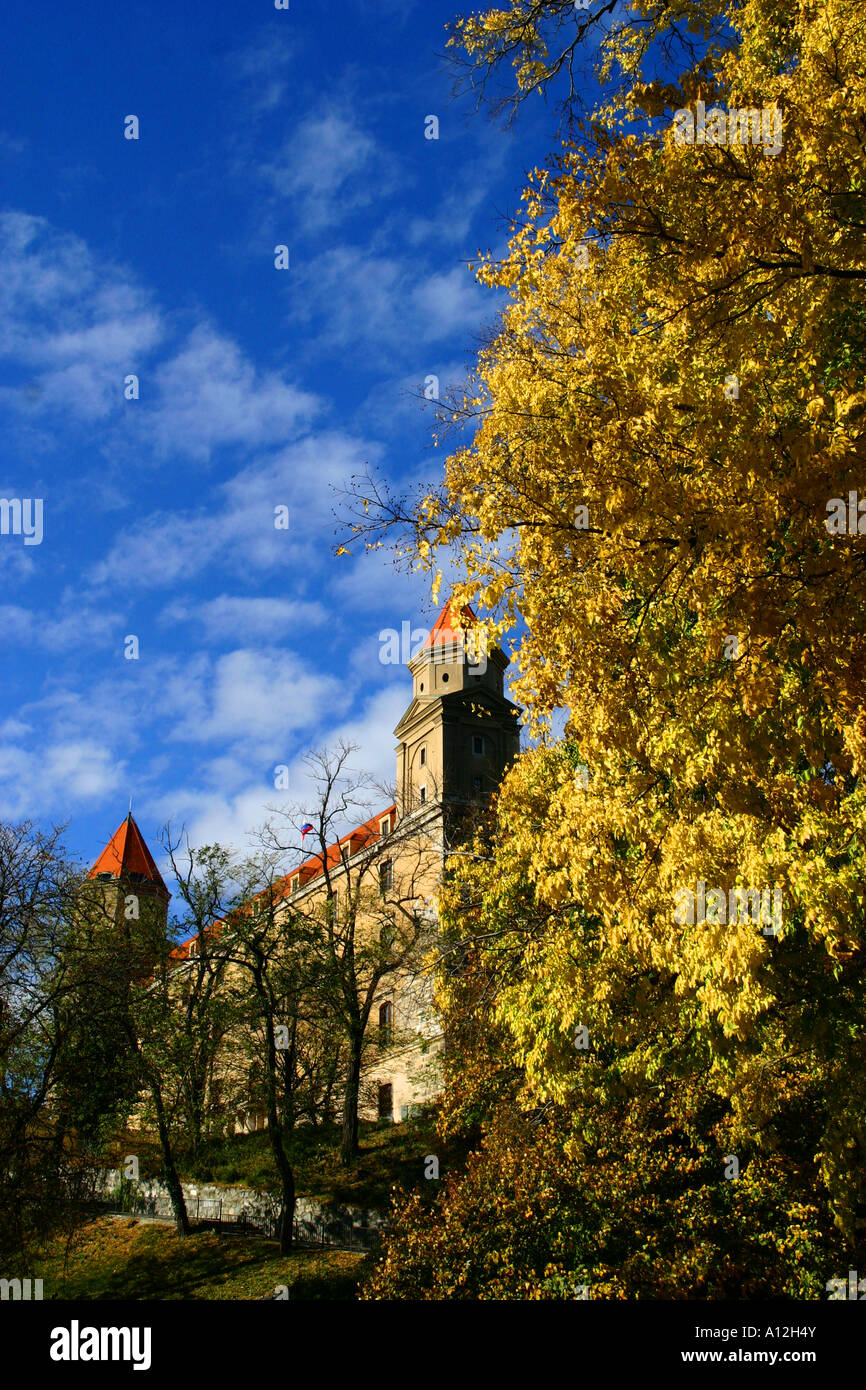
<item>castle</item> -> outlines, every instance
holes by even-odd
[[[471,639],[477,619],[467,606],[458,613],[449,602],[444,606],[422,648],[407,662],[413,683],[412,698],[396,729],[396,798],[394,803],[293,868],[280,883],[287,908],[302,911],[338,902],[340,893],[366,888],[365,931],[381,931],[389,905],[424,905],[420,912],[435,934],[437,889],[446,860],[499,783],[519,748],[519,709],[505,695],[503,686],[508,660],[498,647],[482,654],[481,645]],[[401,1121],[438,1093],[437,1060],[444,1040],[433,1010],[430,977],[417,970],[402,970],[381,979],[370,1014],[369,1029],[375,1034],[365,1054],[361,1118]],[[115,921],[130,893],[147,895],[166,915],[170,894],[130,811],[87,875],[100,883]],[[265,1125],[261,1108],[252,1096],[236,1105],[233,1128],[253,1131]],[[179,972],[194,958],[199,942],[192,936],[172,952]]]

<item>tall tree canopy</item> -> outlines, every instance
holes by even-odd
[[[866,30],[853,0],[786,6],[755,0],[721,14],[734,38],[675,81],[634,79],[530,184],[505,257],[479,266],[483,282],[507,289],[510,302],[455,415],[477,426],[471,441],[448,458],[443,485],[395,516],[409,524],[408,554],[434,573],[455,554],[465,576],[458,598],[482,605],[498,635],[522,620],[516,691],[537,734],[564,710],[565,743],[524,754],[498,802],[493,880],[475,866],[463,890],[481,903],[479,962],[504,1051],[481,1067],[485,1093],[516,1071],[521,1106],[571,1107],[587,1082],[568,1035],[584,1024],[610,1084],[658,1085],[662,1112],[671,1119],[673,1076],[700,1077],[700,1107],[720,1102],[718,1142],[730,1155],[784,1153],[794,1192],[818,1173],[824,1213],[853,1244],[866,1192],[866,1037],[863,999],[866,550],[858,505],[866,495],[863,427]],[[531,906],[532,929],[515,936],[504,895],[515,880]],[[753,108],[764,122],[760,142],[744,143],[741,111]],[[509,942],[507,971],[488,940]],[[488,35],[499,25],[498,10],[477,21]],[[521,3],[512,12],[563,10]]]

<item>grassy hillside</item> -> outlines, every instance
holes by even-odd
[[[273,1295],[278,1286],[288,1286],[290,1299],[352,1300],[366,1258],[358,1252],[300,1250],[282,1258],[276,1242],[257,1237],[221,1236],[198,1231],[183,1241],[170,1226],[126,1218],[99,1218],[86,1222],[71,1244],[58,1240],[37,1263],[34,1275],[43,1279],[45,1299],[202,1300],[251,1300]]]

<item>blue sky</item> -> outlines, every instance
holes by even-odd
[[[185,823],[193,842],[241,842],[279,798],[304,799],[303,753],[345,737],[360,744],[357,766],[393,778],[393,728],[409,700],[408,672],[379,663],[380,629],[433,622],[426,588],[375,557],[333,557],[333,489],[369,462],[395,481],[438,476],[442,456],[431,447],[432,418],[411,395],[429,374],[459,382],[498,304],[466,268],[479,249],[501,248],[526,168],[545,159],[553,123],[543,101],[508,134],[451,97],[452,79],[440,59],[452,3],[343,0],[276,11],[264,0],[190,0],[120,6],[107,2],[6,7],[1,22],[4,79],[0,89],[0,413],[0,497],[44,499],[42,544],[0,535],[0,816],[68,823],[67,843],[90,863],[127,811],[128,797],[151,847],[163,822]],[[273,790],[277,764],[291,767],[289,792]],[[290,269],[273,267],[277,244],[289,246]],[[124,380],[139,376],[140,400],[124,399]],[[425,140],[425,117],[439,116],[439,140]],[[289,530],[273,527],[278,505],[289,506]],[[124,139],[124,118],[140,121],[139,140]],[[129,634],[139,638],[139,660],[123,656]]]

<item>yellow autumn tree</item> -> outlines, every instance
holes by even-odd
[[[688,68],[714,61],[736,42],[731,23],[741,8],[736,4],[720,4],[715,0],[584,0],[508,0],[508,5],[481,8],[452,22],[447,47],[460,91],[470,91],[495,114],[513,122],[523,103],[536,93],[555,95],[564,124],[570,122],[599,91],[627,93],[634,81],[655,70],[684,62]]]
[[[521,967],[498,997],[496,1013],[523,1076],[523,1103],[568,1104],[576,1080],[569,1031],[591,1019],[597,1044],[626,1048],[635,1076],[665,1072],[665,1028],[653,1031],[651,1003],[687,1026],[710,1093],[726,1105],[725,1132],[733,1153],[764,1135],[784,1147],[783,1112],[795,1095],[815,1106],[811,1156],[841,1240],[854,1243],[866,1193],[866,1014],[863,1009],[866,707],[866,455],[863,428],[866,327],[866,28],[854,0],[798,5],[753,1],[718,13],[730,35],[676,80],[645,80],[636,63],[628,87],[532,178],[504,260],[480,264],[481,281],[507,290],[510,303],[456,414],[478,423],[471,443],[448,458],[443,486],[423,498],[410,517],[409,553],[436,575],[441,554],[458,560],[465,576],[456,596],[488,613],[491,637],[514,629],[519,678],[514,689],[538,735],[564,710],[567,736],[556,757],[544,747],[524,755],[503,788],[497,812],[497,839],[552,925],[520,948]],[[575,952],[573,912],[580,908],[595,932],[592,961]],[[492,10],[464,32],[470,52],[502,22]],[[663,994],[632,995],[639,978],[665,982]],[[639,1011],[644,1037],[636,1041],[626,1008]]]

